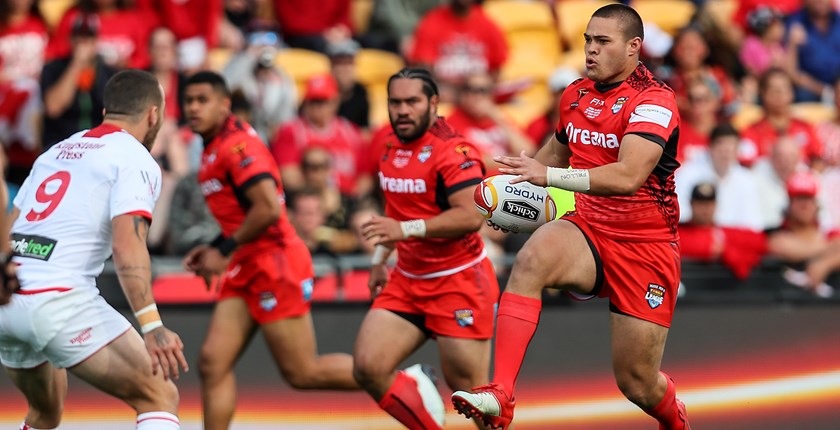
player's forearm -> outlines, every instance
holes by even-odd
[[[253,206],[247,211],[246,216],[241,225],[230,237],[240,245],[251,242],[256,239],[266,231],[271,226],[278,222],[280,215],[279,206],[275,207],[265,207],[261,205],[259,206]]]
[[[44,95],[44,110],[46,117],[53,118],[60,116],[66,111],[73,101],[76,95],[78,78],[81,68],[74,63],[71,63],[63,74],[53,86],[48,89]]]
[[[565,168],[569,167],[569,159],[570,153],[567,146],[560,143],[555,136],[552,136],[547,143],[540,148],[533,158],[545,166]]]
[[[462,236],[480,229],[484,221],[483,217],[473,208],[459,207],[453,207],[432,218],[425,220],[426,226],[426,238],[452,238]]]
[[[113,258],[117,275],[122,289],[131,308],[135,312],[155,303],[151,287],[152,282],[150,257],[146,246],[120,246],[115,244]]]

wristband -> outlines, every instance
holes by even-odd
[[[136,312],[135,311],[135,316],[142,328],[150,324],[161,321],[161,317],[158,311],[156,304],[152,304],[147,306]]]
[[[227,257],[239,246],[235,239],[226,237],[221,234],[210,243],[210,246],[216,248],[223,256]]]
[[[149,312],[156,311],[158,310],[155,302],[141,309],[134,313],[134,314],[136,318],[140,318],[140,316],[145,314]]]
[[[141,333],[144,335],[158,328],[163,326],[162,320],[158,319],[158,320],[150,322],[141,326]]]
[[[425,220],[419,219],[404,221],[400,222],[400,225],[404,238],[414,237],[423,238],[426,236],[426,227]]]
[[[546,180],[548,186],[554,187],[576,192],[588,192],[590,189],[590,178],[588,169],[567,169],[551,167],[547,167]]]
[[[376,245],[371,261],[371,265],[377,265],[385,263],[388,259],[393,250],[393,249],[387,247],[383,245]]]

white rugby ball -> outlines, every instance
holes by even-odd
[[[474,194],[475,205],[478,210],[485,218],[503,229],[518,233],[526,233],[535,231],[538,227],[555,218],[557,213],[557,208],[556,204],[545,188],[526,182],[510,184],[515,175],[496,175],[484,179],[476,188]]]

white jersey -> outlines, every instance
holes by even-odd
[[[53,146],[38,158],[13,203],[20,213],[12,228],[12,249],[22,290],[32,292],[47,289],[95,288],[95,277],[100,274],[112,252],[112,219],[123,214],[138,214],[150,219],[161,189],[161,172],[159,166],[144,146],[130,134],[112,125],[104,124],[91,130],[82,131]]]

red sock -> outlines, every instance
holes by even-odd
[[[441,428],[428,412],[418,391],[416,381],[407,375],[403,371],[399,371],[393,383],[380,401],[378,405],[410,430],[440,430]]]
[[[538,324],[541,310],[541,300],[506,292],[502,294],[498,309],[497,316],[494,374],[493,381],[501,386],[507,395],[512,399],[516,381],[528,346],[534,334]]]
[[[685,428],[685,424],[680,417],[679,411],[677,407],[675,386],[673,381],[665,372],[660,372],[666,379],[668,383],[666,391],[664,396],[660,403],[652,409],[644,411],[648,414],[656,419],[660,424],[660,429],[665,430],[681,430]]]

